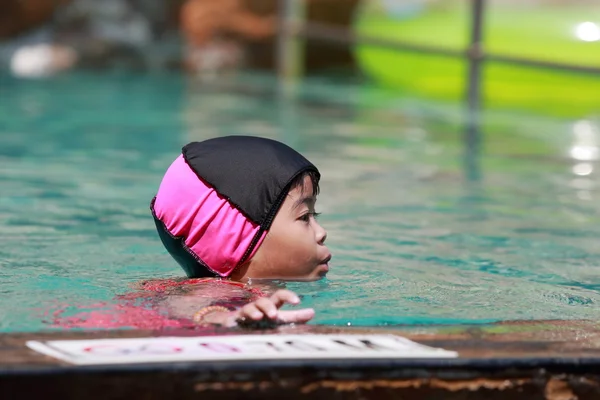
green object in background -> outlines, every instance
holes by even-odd
[[[486,51],[492,53],[576,65],[600,68],[600,5],[574,6],[565,1],[564,5],[524,6],[513,2],[503,5],[501,1],[489,1],[486,9],[484,39]],[[558,71],[489,62],[485,64],[483,78],[484,102],[485,108],[534,111],[541,114],[572,118],[578,118],[600,114],[600,75]],[[357,12],[354,23],[355,31],[361,35],[463,51],[467,47],[470,24],[469,2],[448,0],[431,2],[420,0],[371,0],[364,2]],[[357,61],[365,73],[381,86],[392,88],[402,94],[431,99],[454,101],[464,98],[468,63],[465,59],[406,51],[402,52],[366,45],[358,45],[355,50]]]

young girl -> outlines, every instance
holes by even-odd
[[[300,301],[297,295],[287,290],[278,290],[272,293],[254,284],[262,280],[318,280],[328,272],[331,255],[324,243],[328,233],[316,222],[315,206],[320,174],[316,167],[296,151],[282,143],[264,138],[241,136],[229,136],[191,143],[183,147],[182,153],[169,167],[151,204],[151,208],[160,238],[168,251],[184,270],[190,280],[170,283],[172,292],[166,303],[171,313],[183,317],[191,315],[196,324],[216,324],[230,327],[238,325],[242,326],[271,325],[283,323],[305,323],[314,317],[313,309],[304,309],[283,311],[279,308],[287,303],[297,305]],[[141,287],[147,289],[151,281]]]
[[[320,175],[316,167],[293,149],[276,141],[254,137],[233,136],[186,144],[181,154],[169,167],[151,204],[151,208],[160,238],[168,251],[184,270],[188,279],[149,280],[137,284],[138,291],[118,296],[116,304],[100,304],[85,307],[94,311],[65,316],[70,307],[62,307],[52,312],[49,323],[56,327],[98,329],[130,328],[160,330],[168,328],[202,329],[213,324],[228,327],[270,328],[279,324],[308,322],[314,315],[313,309],[279,310],[285,303],[297,305],[300,301],[297,295],[287,290],[277,290],[272,280],[317,280],[328,272],[331,256],[325,244],[326,232],[315,220],[315,205]]]

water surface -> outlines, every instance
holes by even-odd
[[[0,86],[0,331],[33,331],[47,328],[41,313],[56,304],[87,305],[128,292],[128,285],[140,279],[181,276],[182,272],[164,251],[157,237],[148,206],[166,168],[187,142],[221,135],[240,134],[260,135],[284,141],[307,155],[323,172],[322,191],[318,204],[334,258],[328,279],[313,283],[291,284],[317,312],[315,323],[365,325],[471,322],[520,319],[564,319],[597,318],[600,301],[599,212],[597,166],[593,156],[598,132],[594,121],[541,120],[517,115],[491,117],[480,151],[464,152],[460,110],[450,106],[421,104],[408,100],[384,98],[361,86],[336,86],[314,79],[302,88],[302,102],[277,102],[270,77],[240,76],[227,87],[202,87],[176,75],[78,74],[39,81],[22,81],[2,76]]]

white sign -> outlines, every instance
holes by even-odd
[[[120,339],[35,341],[28,341],[27,346],[36,351],[55,358],[79,365],[116,364],[196,361],[226,361],[280,359],[361,359],[434,358],[446,358],[457,357],[457,353],[422,345],[402,337],[391,335],[328,335],[312,334],[310,335],[248,335],[144,338]]]

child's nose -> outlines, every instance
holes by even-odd
[[[327,232],[321,225],[317,223],[317,240],[318,244],[323,245],[327,237]]]

